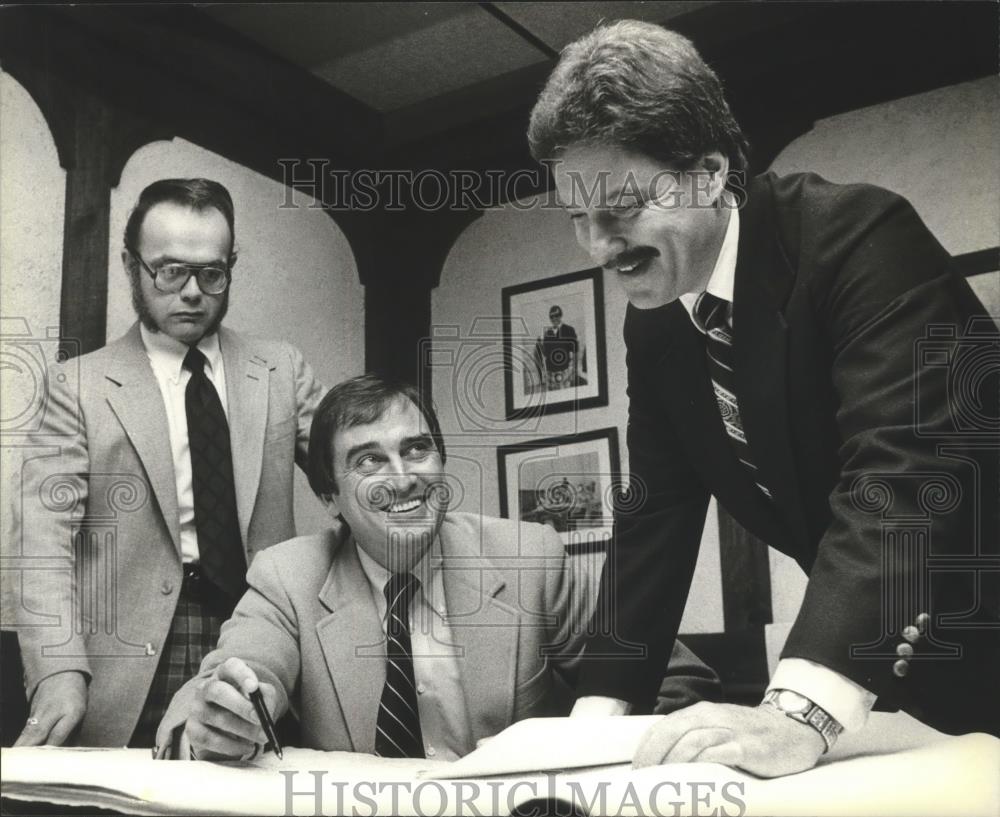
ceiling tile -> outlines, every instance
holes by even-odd
[[[440,19],[418,29],[399,33],[363,49],[355,50],[312,69],[315,74],[377,110],[389,111],[546,60],[546,56],[505,25],[478,7],[465,7],[459,14]]]
[[[202,11],[297,65],[310,69],[356,51],[360,51],[397,36],[429,26],[476,9],[476,3],[400,2],[335,2],[331,3],[229,3],[201,6]]]
[[[663,2],[623,2],[602,0],[601,2],[497,2],[496,6],[555,50],[561,50],[564,46],[593,29],[601,20],[636,19],[664,24],[672,18],[712,4],[701,0],[678,0]]]

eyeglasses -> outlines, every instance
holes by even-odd
[[[184,289],[193,274],[196,278],[198,285],[202,293],[208,295],[217,295],[225,292],[231,281],[231,272],[229,268],[210,264],[205,265],[176,262],[165,263],[154,269],[149,266],[137,251],[126,245],[126,249],[139,261],[143,268],[152,279],[156,290],[165,293],[177,293]]]

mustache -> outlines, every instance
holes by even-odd
[[[652,247],[636,247],[622,252],[609,262],[604,265],[604,269],[613,271],[620,267],[634,265],[655,257],[659,255],[659,251]]]

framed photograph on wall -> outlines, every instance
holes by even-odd
[[[509,421],[547,414],[608,405],[603,290],[600,268],[594,268],[505,288],[502,292],[505,399],[505,416]]]
[[[593,431],[502,446],[497,448],[501,515],[507,518],[550,525],[557,531],[570,552],[588,552],[604,549],[611,538],[614,504],[621,491],[621,479],[617,428],[606,428]]]

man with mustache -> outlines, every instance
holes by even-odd
[[[208,179],[163,179],[144,188],[126,224],[122,257],[139,320],[123,337],[48,374],[44,422],[33,443],[59,446],[55,455],[35,457],[25,463],[16,516],[24,554],[37,569],[5,573],[23,609],[52,622],[50,626],[21,626],[18,631],[31,714],[17,744],[61,744],[72,736],[85,746],[152,746],[156,728],[171,697],[215,645],[220,627],[245,589],[246,568],[254,553],[294,534],[292,478],[295,462],[304,466],[312,412],[324,392],[298,351],[285,343],[252,340],[222,327],[236,263],[233,201],[225,187]],[[78,387],[68,375],[70,364],[79,371]],[[93,533],[111,525],[113,534]]]
[[[536,343],[536,358],[542,370],[547,390],[552,391],[567,387],[579,386],[578,375],[580,369],[579,356],[579,347],[577,334],[573,326],[562,322],[562,308],[554,304],[549,310],[550,326],[545,328]]]
[[[196,758],[237,759],[253,755],[266,740],[248,695],[259,687],[272,713],[298,712],[304,747],[385,755],[453,760],[519,719],[568,713],[583,631],[590,614],[587,595],[576,588],[561,539],[547,526],[450,511],[445,447],[435,412],[414,387],[367,374],[334,386],[317,408],[309,445],[309,478],[313,490],[346,525],[342,529],[294,539],[259,555],[248,573],[249,588],[198,675],[177,694],[160,728],[158,743],[165,746],[182,723]],[[664,712],[719,693],[718,678],[678,643],[658,695]]]
[[[890,192],[865,185],[836,186],[812,174],[744,179],[746,144],[716,77],[687,39],[653,24],[625,21],[602,27],[566,47],[533,111],[528,136],[535,159],[552,161],[555,186],[584,250],[623,286],[630,302],[625,324],[630,405],[628,431],[631,477],[647,497],[637,508],[620,512],[596,610],[611,617],[598,622],[587,649],[602,657],[584,663],[575,713],[623,713],[648,708],[656,687],[656,668],[674,640],[689,589],[710,494],[756,536],[795,559],[810,578],[805,598],[760,707],[703,703],[667,717],[647,734],[635,757],[636,765],[697,760],[729,763],[767,777],[809,769],[843,731],[861,728],[874,702],[908,712],[943,731],[1000,731],[997,577],[975,572],[997,555],[996,451],[955,435],[947,342],[931,364],[918,369],[915,354],[928,339],[969,336],[968,347],[995,348],[996,331],[969,287],[908,203]],[[983,363],[968,382],[981,430],[996,429],[997,374]],[[909,519],[915,530],[884,539],[885,524]],[[965,568],[931,573],[928,556]]]

